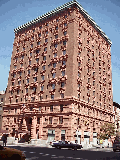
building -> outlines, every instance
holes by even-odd
[[[114,120],[116,131],[119,131],[120,132],[119,128],[120,130],[120,105],[118,103],[114,102],[113,101],[114,113],[115,113]]]
[[[32,140],[39,139],[36,141],[46,141],[65,139],[73,142],[76,140],[82,144],[97,144],[97,134],[100,130],[100,125],[106,122],[113,123],[113,103],[112,86],[111,63],[111,54],[110,49],[112,42],[95,22],[76,0],[73,0],[19,27],[14,30],[15,34],[8,83],[4,108],[3,121],[3,129],[8,128],[10,133],[15,132],[20,139],[27,130],[30,132]]]
[[[2,126],[2,120],[3,108],[5,100],[5,92],[4,91],[0,91],[0,130]]]

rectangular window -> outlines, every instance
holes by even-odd
[[[52,84],[52,89],[55,89],[55,84]]]
[[[32,56],[32,53],[30,53],[30,56]]]
[[[62,76],[65,76],[65,71],[62,71]]]
[[[29,83],[29,79],[27,79],[27,83]]]
[[[43,56],[43,60],[46,61],[46,56]]]
[[[58,26],[56,26],[55,29],[58,30]]]
[[[42,69],[45,70],[45,66],[46,65],[42,66]]]
[[[45,42],[48,42],[48,39],[45,39]]]
[[[37,117],[37,124],[40,124],[40,117]]]
[[[56,63],[53,63],[53,68],[57,67],[56,66]]]
[[[30,70],[28,70],[28,74],[30,74]]]
[[[50,112],[53,112],[53,105],[51,105],[50,108]]]
[[[66,53],[66,50],[63,50],[63,55],[67,54]]]
[[[57,53],[55,53],[54,56],[54,58],[57,57]]]
[[[41,86],[41,91],[43,91],[44,87],[45,86]]]
[[[26,93],[28,93],[28,88],[26,88]]]
[[[52,124],[52,117],[49,117],[49,124]]]
[[[55,44],[54,47],[57,48],[57,46],[59,45]]]
[[[41,76],[42,80],[44,80],[44,75]]]
[[[62,124],[63,122],[63,117],[60,117],[59,120],[59,124]]]
[[[62,34],[66,35],[67,33],[67,31],[66,31]]]
[[[66,46],[66,41],[63,41],[63,45]]]
[[[37,58],[36,60],[37,64],[39,62],[39,58]]]
[[[60,112],[64,111],[63,110],[63,105],[60,105]]]
[[[36,43],[38,44],[36,45],[40,45],[40,41]]]
[[[59,94],[61,95],[61,98],[64,98],[64,93]]]
[[[65,28],[67,25],[67,23],[64,23]]]
[[[36,50],[36,54],[38,54],[40,51],[41,50]]]
[[[55,39],[59,38],[58,37],[58,35],[55,35]]]
[[[31,61],[29,61],[29,65],[31,65]]]
[[[54,99],[54,95],[52,93],[51,98],[52,99]]]
[[[35,82],[37,81],[37,77],[32,78],[34,79],[34,83]]]
[[[63,89],[64,85],[64,82],[61,82],[61,86]]]
[[[55,78],[56,73],[54,73],[53,72],[52,77]]]
[[[66,65],[66,61],[62,61],[62,65]]]
[[[31,44],[31,48],[33,48],[33,44]]]

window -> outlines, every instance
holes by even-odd
[[[58,45],[56,43],[54,47],[57,48]]]
[[[64,94],[63,93],[60,94],[62,99],[63,97],[64,99]]]
[[[36,45],[40,45],[40,41],[36,43],[38,44]]]
[[[64,82],[61,82],[61,86],[63,89],[64,85]]]
[[[67,23],[64,23],[65,28],[67,25]]]
[[[24,55],[22,55],[21,59],[24,59]]]
[[[32,53],[30,53],[30,56],[32,56]]]
[[[45,39],[45,42],[48,42],[48,39]]]
[[[16,99],[16,104],[18,101],[18,99]]]
[[[52,93],[51,98],[52,99],[54,99],[54,95]]]
[[[37,35],[39,36],[40,37],[41,37],[41,33]]]
[[[59,123],[62,124],[63,122],[63,117],[60,117],[59,119]]]
[[[37,58],[36,60],[37,64],[39,62],[39,58]]]
[[[95,86],[95,81],[93,81],[93,86]]]
[[[26,88],[26,93],[28,93],[28,88]]]
[[[27,83],[29,83],[29,79],[27,79]]]
[[[2,106],[0,106],[0,112],[2,110]]]
[[[95,91],[93,91],[93,96],[95,96]]]
[[[44,75],[41,76],[42,80],[44,80]]]
[[[88,84],[90,82],[90,78],[88,78]]]
[[[49,124],[52,124],[52,117],[49,117]]]
[[[67,31],[66,31],[62,34],[66,35],[67,33]]]
[[[67,54],[66,53],[66,50],[63,50],[63,55]]]
[[[37,67],[33,69],[35,70],[33,71],[38,72],[38,68]]]
[[[55,35],[55,39],[59,38],[58,37],[58,35]]]
[[[81,63],[79,62],[78,62],[78,66],[79,68]]]
[[[59,22],[59,19],[56,19],[56,22]]]
[[[21,68],[23,65],[23,63],[21,63]]]
[[[38,54],[40,51],[41,50],[36,50],[36,54]]]
[[[21,81],[18,81],[18,85],[22,84],[21,83]]]
[[[53,67],[55,68],[56,67],[56,63],[53,63]]]
[[[28,70],[28,74],[30,74],[30,70]]]
[[[42,29],[42,26],[38,27],[41,29]]]
[[[42,107],[40,105],[39,110],[40,112],[42,108]]]
[[[33,48],[33,44],[31,44],[31,48]]]
[[[63,41],[63,45],[66,46],[66,41]]]
[[[52,89],[55,89],[55,84],[52,84]]]
[[[93,72],[93,76],[95,76],[95,72]]]
[[[55,78],[56,73],[52,73],[52,77]]]
[[[80,86],[80,84],[78,84],[78,89]]]
[[[23,47],[23,50],[25,50],[25,47]]]
[[[36,92],[36,87],[33,87],[33,91]]]
[[[53,105],[51,105],[50,108],[50,112],[53,112]]]
[[[45,46],[44,51],[47,51],[47,47],[46,48]]]
[[[14,82],[12,82],[13,87],[14,86]]]
[[[19,88],[17,91],[17,94],[19,94]]]
[[[29,61],[29,65],[31,65],[31,61]]]
[[[43,60],[46,61],[46,56],[43,56]]]
[[[44,87],[45,86],[41,86],[41,91],[43,91]]]
[[[56,26],[55,29],[58,30],[58,26]]]
[[[62,65],[66,65],[66,61],[62,61]]]
[[[34,79],[34,83],[35,82],[37,81],[37,77],[32,78]]]
[[[54,59],[57,55],[57,54],[56,52],[54,55]]]
[[[37,117],[37,124],[40,124],[40,117]]]
[[[78,77],[80,78],[81,75],[78,71]]]
[[[46,65],[42,66],[42,69],[45,70],[45,66]]]
[[[60,112],[64,111],[63,110],[63,105],[61,103],[60,108]]]
[[[65,71],[62,71],[62,76],[65,76]]]
[[[82,52],[78,52],[78,55],[82,54],[80,53]]]

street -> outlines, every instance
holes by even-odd
[[[50,148],[34,146],[6,146],[8,147],[18,149],[25,152],[27,158],[25,159],[28,160],[33,160],[31,159],[40,160],[58,160],[56,159],[65,160],[83,160],[119,160],[120,158],[120,152],[113,152],[112,148],[101,148],[87,149],[83,149],[75,151],[74,150],[66,149],[60,149]]]

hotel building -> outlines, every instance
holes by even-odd
[[[110,49],[112,42],[90,16],[76,0],[73,0],[19,27],[14,30],[15,34],[14,42],[7,88],[6,93],[2,125],[3,129],[8,129],[11,134],[14,130],[19,138],[29,130],[32,140],[37,139],[37,141],[43,141],[60,140],[62,139],[70,141],[78,140],[79,144],[97,144],[97,133],[100,132],[100,125],[106,122],[113,123],[113,102],[112,87],[111,54]]]

